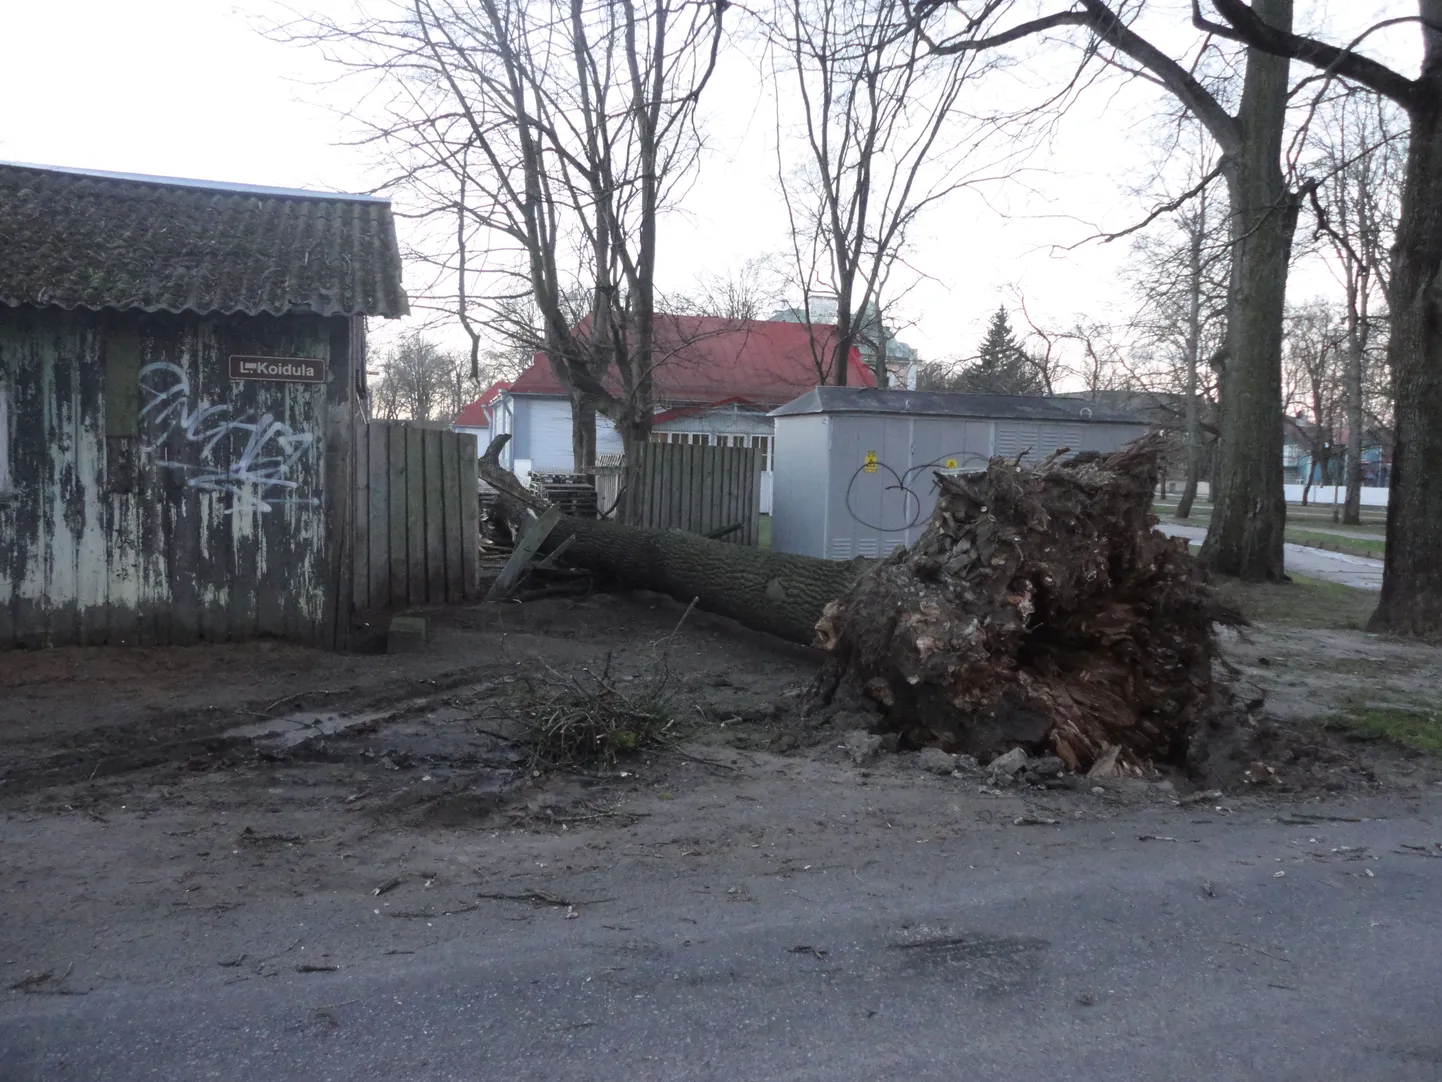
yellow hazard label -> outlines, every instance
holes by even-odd
[[[953,458],[948,458],[945,462],[945,467],[948,469],[956,469],[958,464],[957,460]]]
[[[873,473],[877,472],[877,454],[874,450],[866,451],[864,468],[864,472]]]

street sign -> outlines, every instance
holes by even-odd
[[[326,361],[319,359],[231,355],[229,359],[229,374],[232,379],[297,382],[317,384],[326,382]]]

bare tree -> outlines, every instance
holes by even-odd
[[[1289,97],[1288,60],[1259,49],[1248,49],[1240,97],[1235,112],[1194,73],[1192,62],[1180,62],[1130,26],[1138,6],[1100,0],[1076,0],[1058,11],[1010,24],[1004,22],[1013,5],[1003,0],[923,0],[916,9],[920,19],[942,13],[935,49],[943,54],[1004,48],[1024,38],[1077,27],[1087,34],[1083,56],[1101,55],[1109,63],[1160,86],[1197,118],[1220,149],[1218,171],[1228,188],[1231,268],[1218,466],[1213,514],[1201,557],[1212,569],[1250,579],[1280,579],[1283,575],[1285,500],[1282,485],[1281,343],[1287,269],[1302,194],[1289,186],[1281,158]],[[1293,0],[1254,0],[1253,9],[1271,24],[1291,29]],[[1177,209],[1175,200],[1155,210],[1153,218]]]
[[[418,331],[406,336],[384,354],[373,378],[368,381],[371,416],[377,419],[429,421],[448,420],[479,395],[486,383],[500,373],[487,364],[475,370],[467,357],[442,349]]]
[[[964,149],[948,124],[963,88],[982,66],[975,57],[960,55],[928,62],[926,46],[909,31],[909,16],[900,0],[785,0],[771,28],[779,103],[788,99],[783,86],[792,83],[805,149],[804,163],[791,169],[778,137],[778,174],[787,209],[806,323],[814,323],[813,303],[820,297],[835,303],[835,332],[826,355],[814,348],[818,380],[846,384],[850,352],[862,341],[871,312],[881,328],[889,284],[906,251],[910,232],[921,214],[957,189],[983,181],[990,169],[977,158],[977,140]],[[886,385],[885,342],[872,342],[880,387]]]
[[[1360,522],[1363,439],[1372,373],[1383,368],[1372,357],[1384,337],[1386,295],[1389,279],[1388,259],[1396,228],[1405,145],[1398,109],[1389,100],[1344,87],[1320,106],[1309,129],[1313,163],[1324,179],[1313,195],[1318,235],[1324,239],[1330,265],[1344,290],[1347,337],[1346,378],[1346,497],[1341,520],[1352,525]]]
[[[1150,356],[1162,363],[1152,368],[1149,386],[1180,397],[1182,408],[1181,428],[1186,456],[1186,477],[1175,516],[1190,518],[1209,444],[1215,440],[1216,385],[1208,359],[1218,356],[1225,339],[1230,248],[1227,211],[1220,183],[1201,183],[1203,178],[1216,176],[1216,157],[1209,146],[1187,147],[1185,173],[1180,182],[1194,197],[1157,222],[1134,243],[1129,274],[1141,305],[1136,321],[1139,340]],[[1188,145],[1195,130],[1183,133]]]
[[[668,299],[668,306],[674,313],[710,316],[737,322],[766,319],[782,302],[786,291],[786,274],[778,267],[779,260],[770,254],[747,259],[740,267],[725,273],[709,272],[699,276],[694,288],[686,294]]]
[[[1319,301],[1291,308],[1288,313],[1284,357],[1283,384],[1289,431],[1307,451],[1308,469],[1302,483],[1302,503],[1306,505],[1315,476],[1323,485],[1329,482],[1346,395],[1345,380],[1346,328],[1333,307]]]
[[[658,217],[696,161],[695,109],[717,61],[725,0],[396,0],[383,15],[345,26],[316,18],[285,29],[292,38],[322,45],[334,58],[378,83],[355,112],[368,126],[367,139],[395,163],[394,181],[405,189],[431,233],[438,276],[451,278],[453,289],[439,288],[433,303],[451,305],[471,335],[473,365],[478,367],[483,331],[543,351],[573,400],[575,462],[583,468],[594,461],[596,411],[611,419],[628,449],[646,440],[651,426]],[[582,319],[569,301],[585,297]]]
[[[1369,626],[1406,634],[1429,635],[1442,631],[1442,490],[1435,482],[1442,460],[1442,286],[1437,273],[1442,264],[1442,0],[1418,0],[1418,16],[1381,22],[1343,47],[1292,32],[1290,23],[1258,3],[1249,8],[1242,0],[1210,0],[1225,23],[1204,19],[1197,8],[1193,19],[1209,32],[1244,42],[1249,48],[1308,63],[1330,78],[1339,78],[1388,98],[1408,114],[1408,148],[1391,268],[1388,361],[1395,385],[1396,424],[1384,575],[1380,602]],[[1419,76],[1411,79],[1360,52],[1358,47],[1379,28],[1405,23],[1419,26],[1423,57]]]

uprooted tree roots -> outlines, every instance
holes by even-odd
[[[816,630],[830,656],[817,685],[817,697],[828,703],[837,695],[864,695],[879,705],[886,723],[910,746],[933,745],[986,758],[1014,747],[1053,751],[1074,770],[1087,770],[1112,747],[1119,747],[1124,761],[1181,764],[1191,740],[1229,707],[1212,671],[1217,652],[1213,623],[1242,624],[1244,618],[1218,599],[1183,542],[1157,533],[1150,499],[1157,486],[1161,437],[1148,436],[1112,454],[1084,453],[1065,461],[1054,455],[1031,470],[994,458],[985,471],[937,478],[941,496],[921,540],[862,575],[843,596],[827,605]]]

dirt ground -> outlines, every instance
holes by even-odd
[[[670,866],[679,882],[700,881],[718,854],[784,875],[820,867],[862,868],[903,836],[924,840],[958,833],[1055,827],[1061,845],[1072,822],[1134,822],[1179,805],[1215,816],[1250,808],[1272,815],[1373,815],[1442,798],[1442,774],[1432,759],[1320,726],[1345,703],[1432,704],[1442,699],[1442,650],[1356,632],[1259,626],[1224,640],[1243,697],[1265,701],[1266,757],[1247,784],[1207,797],[1184,775],[1093,782],[1067,777],[1003,784],[981,771],[929,774],[913,752],[857,766],[841,743],[858,718],[801,717],[797,706],[819,656],[649,595],[595,596],[432,612],[433,637],[422,652],[399,655],[335,655],[274,643],[168,649],[85,649],[0,653],[0,824],[0,988],[61,991],[162,966],[148,946],[155,935],[191,937],[226,952],[226,924],[236,909],[278,899],[370,898],[399,953],[439,917],[488,905],[568,906],[567,877],[632,861]],[[622,760],[610,771],[534,771],[520,742],[519,717],[538,691],[603,673],[618,688],[667,679],[679,746]],[[279,963],[238,953],[210,961],[250,978]]]

